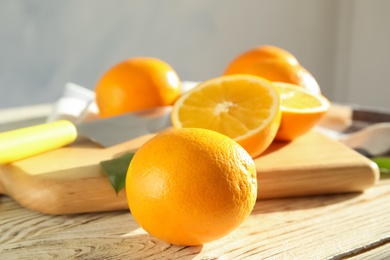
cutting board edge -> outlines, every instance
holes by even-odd
[[[14,182],[18,183],[17,189],[6,190],[5,186],[1,193],[12,198],[25,208],[46,214],[59,214],[80,213],[106,211],[126,208],[127,202],[124,191],[119,192],[117,196],[107,177],[100,170],[96,171],[98,165],[90,165],[82,168],[89,172],[81,178],[76,181],[72,178],[69,178],[64,170],[38,175],[31,175],[27,174],[21,169],[11,165],[0,167],[0,179],[4,185]],[[8,173],[3,169],[13,169],[12,175],[7,175]],[[73,200],[73,204],[68,202]]]
[[[280,171],[258,171],[257,175],[258,187],[258,198],[281,198],[302,196],[326,194],[334,194],[356,192],[362,192],[372,187],[378,183],[380,178],[380,175],[378,167],[375,163],[368,159],[366,160],[362,160],[360,165],[351,166],[346,165],[333,169],[332,174],[320,175],[316,182],[313,183],[312,172],[316,170],[319,175],[324,170],[314,168],[302,169],[298,168],[294,171],[278,170]],[[306,186],[304,180],[308,180]],[[343,174],[343,178],[339,177]],[[349,181],[353,178],[353,182]],[[323,186],[320,188],[317,186]]]

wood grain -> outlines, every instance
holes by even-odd
[[[41,214],[21,207],[10,198],[5,196],[0,196],[0,254],[3,259],[78,259],[237,259],[375,259],[389,256],[390,234],[390,180],[381,180],[378,184],[362,193],[358,193],[264,200],[258,200],[252,213],[241,226],[228,235],[216,241],[198,247],[183,247],[171,245],[154,238],[138,226],[127,210],[111,212],[64,215],[57,216]]]
[[[75,145],[63,148],[11,164],[0,166],[0,193],[7,194],[25,207],[40,212],[50,214],[63,214],[128,209],[124,190],[117,196],[100,167],[98,162],[116,157],[128,151],[134,151],[154,135],[147,135],[107,149],[100,148],[89,141],[81,140]],[[274,142],[264,154],[254,160],[258,174],[258,198],[262,199],[335,193],[363,191],[376,183],[379,175],[377,166],[371,161],[343,145],[326,137],[319,133],[314,131],[292,142]]]
[[[335,141],[319,133],[313,131],[305,136],[289,143],[279,142],[274,142],[270,148],[260,157],[255,159],[257,171],[259,187],[258,192],[258,198],[270,198],[299,196],[345,192],[362,191],[375,184],[380,176],[376,165],[370,160],[362,156],[356,152],[342,144]]]
[[[373,248],[367,248],[367,250],[362,250],[364,251],[360,254],[355,255],[350,257],[346,257],[346,259],[352,260],[356,260],[361,259],[359,260],[367,259],[365,260],[374,259],[390,259],[390,243],[387,241],[380,241],[377,243],[378,244],[373,246]]]

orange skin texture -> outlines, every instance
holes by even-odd
[[[121,62],[112,67],[102,75],[96,86],[95,91],[96,100],[99,111],[101,117],[107,117],[114,116],[129,112],[160,106],[172,105],[179,96],[181,89],[181,82],[176,72],[170,65],[159,59],[147,57],[136,57]]]
[[[249,50],[241,54],[234,59],[231,63],[226,70],[226,74],[231,74],[238,70],[244,69],[259,61],[278,59],[283,60],[288,63],[292,65],[298,65],[299,63],[295,56],[289,52],[283,49],[276,46],[268,45],[259,46]]]
[[[279,129],[275,137],[275,140],[287,141],[291,141],[303,135],[308,132],[316,126],[321,119],[326,113],[326,111],[319,113],[306,113],[302,114],[294,113],[287,111],[282,111],[282,118]]]
[[[238,74],[250,74],[259,76],[267,79],[271,81],[274,81],[290,83],[298,85],[306,89],[315,94],[320,94],[320,88],[318,83],[308,70],[301,66],[295,56],[283,49],[273,46],[261,46],[247,51],[237,57],[229,64],[224,73],[225,75]]]
[[[270,146],[274,139],[278,131],[282,116],[281,110],[279,110],[276,117],[273,119],[271,124],[267,126],[264,130],[253,135],[249,137],[236,140],[251,156],[253,159],[259,156]]]
[[[230,138],[213,131],[199,128],[180,128],[167,130],[158,134],[143,145],[135,154],[130,164],[126,179],[126,192],[130,210],[134,218],[142,228],[155,237],[172,244],[190,246],[201,245],[225,236],[241,224],[251,212],[255,204],[257,195],[257,185],[256,170],[253,160],[245,150]]]
[[[275,140],[291,141],[303,135],[308,132],[316,126],[322,118],[328,111],[330,107],[330,103],[328,99],[322,95],[315,95],[306,90],[299,88],[295,85],[288,83],[274,82],[274,85],[281,94],[282,104],[282,109],[281,107],[282,115],[280,125],[277,133],[275,137]],[[282,98],[286,95],[286,99]],[[286,103],[283,103],[285,99]]]

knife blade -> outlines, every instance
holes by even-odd
[[[390,122],[390,110],[383,109],[379,108],[373,108],[357,105],[351,105],[332,103],[332,104],[327,114],[323,117],[319,123],[319,126],[328,129],[342,133],[349,133],[357,131],[372,124],[377,123]]]
[[[108,118],[100,119],[84,122],[79,124],[75,124],[67,120],[60,120],[5,132],[0,133],[0,164],[4,164],[14,162],[32,156],[68,145],[74,142],[78,136],[83,136],[104,147],[112,146],[146,134],[157,132],[171,126],[171,106],[164,106],[135,112]]]
[[[351,106],[352,112],[351,116],[352,122],[352,123],[348,128],[344,130],[345,133],[349,133],[354,132],[361,129],[374,124],[381,123],[390,122],[390,110],[388,110],[381,108],[366,107],[364,106],[353,105]]]

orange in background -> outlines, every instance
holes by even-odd
[[[230,63],[225,71],[224,75],[239,74],[250,74],[262,77],[272,81],[291,83],[301,86],[306,89],[315,94],[320,94],[320,88],[314,77],[302,66],[299,63],[295,56],[289,52],[281,48],[274,46],[267,45],[261,46],[249,50],[241,54]]]
[[[129,112],[160,106],[172,105],[180,95],[181,87],[181,82],[175,70],[168,64],[160,59],[148,57],[137,57],[122,61],[111,68],[101,76],[97,84],[95,90],[96,100],[99,111],[101,117],[107,117],[114,116]]]

